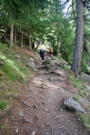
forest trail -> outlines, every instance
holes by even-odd
[[[12,108],[12,117],[9,118],[10,131],[9,131],[8,135],[90,135],[90,133],[88,133],[78,118],[77,118],[75,113],[73,112],[67,111],[63,106],[63,100],[65,97],[69,97],[73,95],[76,91],[71,84],[68,83],[68,81],[67,76],[68,76],[67,72],[62,69],[56,71],[60,73],[60,75],[55,74],[51,73],[44,69],[39,69],[38,73],[32,78],[30,80],[23,88],[20,95],[17,99],[13,107]]]

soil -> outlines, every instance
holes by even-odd
[[[59,70],[60,75],[55,74],[53,73],[49,73],[47,70],[43,69],[39,69],[38,73],[28,81],[28,83],[24,85],[22,90],[21,91],[19,96],[16,100],[11,109],[12,115],[8,118],[9,122],[9,127],[10,125],[9,132],[6,134],[9,135],[90,135],[90,134],[85,128],[81,122],[77,117],[75,112],[71,112],[64,108],[63,103],[64,98],[72,96],[77,93],[77,89],[72,86],[68,81],[68,76],[67,72],[62,69]]]

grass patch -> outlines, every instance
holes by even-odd
[[[12,105],[13,100],[17,97],[20,91],[19,92],[19,88],[21,88],[22,87],[20,83],[26,81],[24,80],[28,80],[26,78],[32,74],[32,70],[31,70],[28,68],[26,66],[27,61],[29,61],[30,57],[25,54],[20,52],[19,47],[18,52],[19,50],[18,54],[15,49],[10,49],[8,45],[6,44],[4,44],[0,43],[0,57],[1,63],[3,60],[3,64],[1,65],[0,66],[0,109],[2,110],[6,108],[7,110],[8,108],[8,107]],[[17,58],[16,55],[19,55],[20,57],[21,58]]]
[[[78,94],[76,94],[73,98],[77,101],[79,101],[82,97]]]
[[[5,75],[11,79],[12,80],[17,80],[21,82],[21,80],[24,80],[27,75],[33,73],[31,72],[30,71],[25,65],[25,60],[24,62],[22,58],[19,60],[18,61],[15,57],[15,52],[9,48],[6,44],[0,44],[0,60],[1,58],[4,62],[5,63],[1,66],[1,70],[5,73]]]
[[[18,67],[17,69],[14,65],[10,65],[12,64],[6,62],[3,66],[2,69],[3,72],[6,73],[7,76],[13,80],[19,80],[24,78],[24,76],[20,71],[19,73]]]
[[[6,135],[8,132],[8,128],[4,125],[0,125],[0,135]]]
[[[81,97],[85,97],[88,96],[89,92],[86,87],[86,86],[85,82],[77,78],[73,75],[70,75],[68,79],[69,79],[69,80],[73,85],[75,87],[79,90],[79,94]]]
[[[3,100],[4,99],[8,101],[9,102],[11,102],[12,99],[17,97],[18,93],[19,95],[19,91],[15,86],[14,88],[14,84],[8,86],[4,86],[0,91],[0,100]],[[8,81],[8,83],[9,83],[9,82]]]
[[[78,92],[74,97],[74,99],[78,101],[79,103],[80,101],[80,99],[85,98],[86,99],[90,94],[89,90],[87,90],[86,83],[84,81],[80,80],[73,75],[71,76],[70,74],[69,79],[69,80],[73,85],[75,87],[79,90]],[[90,131],[90,114],[86,113],[88,114],[84,113],[86,114],[81,113],[77,113],[78,117],[79,119],[80,117],[80,119],[83,123],[86,128]]]
[[[0,76],[1,78],[4,74],[4,73],[0,68]]]
[[[62,67],[64,68],[63,69],[67,71],[70,71],[71,69],[70,65],[66,65]]]
[[[20,53],[22,52],[21,51],[19,47],[18,51],[17,53],[15,49],[11,49],[5,44],[1,44],[0,42],[0,62],[2,62],[0,66],[0,121],[1,119],[0,126],[0,135],[3,134],[7,134],[8,121],[7,120],[5,125],[5,122],[3,120],[7,114],[8,117],[12,115],[12,114],[10,107],[14,105],[13,104],[16,100],[16,99],[21,91],[22,87],[23,87],[23,83],[20,82],[24,82],[28,80],[27,78],[33,73],[33,71],[26,67],[27,62],[30,60],[30,56],[26,56],[28,55],[23,53],[25,52]],[[18,58],[15,56],[19,55],[20,57]]]
[[[83,123],[86,128],[90,131],[90,114],[85,114],[79,113],[77,114],[80,119]]]
[[[6,108],[8,104],[6,101],[0,101],[0,110],[2,110],[6,109]]]

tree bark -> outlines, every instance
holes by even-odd
[[[29,39],[29,50],[32,50],[32,41],[30,36]]]
[[[10,48],[12,48],[14,44],[14,24],[12,22],[11,26],[10,37]]]
[[[77,16],[76,29],[76,37],[75,42],[74,57],[73,61],[72,70],[77,74],[75,75],[80,75],[81,71],[82,57],[83,52],[84,40],[84,4],[82,0],[77,0],[76,3]]]
[[[57,56],[59,56],[60,45],[59,36],[57,34],[57,42],[56,40],[57,44],[56,42],[58,48],[57,49]]]
[[[17,32],[15,27],[14,29],[14,41],[15,45],[17,41]]]

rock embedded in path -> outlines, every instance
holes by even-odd
[[[85,109],[81,107],[83,106],[79,105],[81,104],[79,103],[75,100],[72,98],[68,98],[64,100],[64,106],[69,110],[79,112],[85,113]]]
[[[36,134],[34,130],[31,134],[31,135],[35,135]]]
[[[44,84],[42,84],[41,87],[42,89],[46,89],[48,87]]]
[[[23,117],[24,122],[28,123],[32,123],[33,122],[32,119],[29,119],[24,117],[24,119]]]
[[[61,76],[63,77],[63,72],[60,71],[62,70],[55,69],[52,71],[50,72],[56,75]]]
[[[17,127],[15,132],[18,134],[19,130]]]
[[[25,101],[22,101],[23,104],[29,107],[31,106]]]
[[[61,66],[61,63],[54,59],[52,59],[48,60],[50,59],[46,60],[44,63],[44,66],[48,69],[52,69],[52,66],[53,68],[59,66],[57,67]]]
[[[47,79],[51,82],[54,82],[54,79],[52,78]]]
[[[20,117],[24,117],[24,112],[20,111],[22,112],[18,112],[18,113]]]
[[[30,59],[26,65],[27,67],[33,69],[35,71],[37,71],[35,61],[33,58],[30,58]]]
[[[16,54],[15,57],[16,59],[20,59],[20,55]]]
[[[38,107],[35,103],[33,107],[36,109],[38,109]]]

